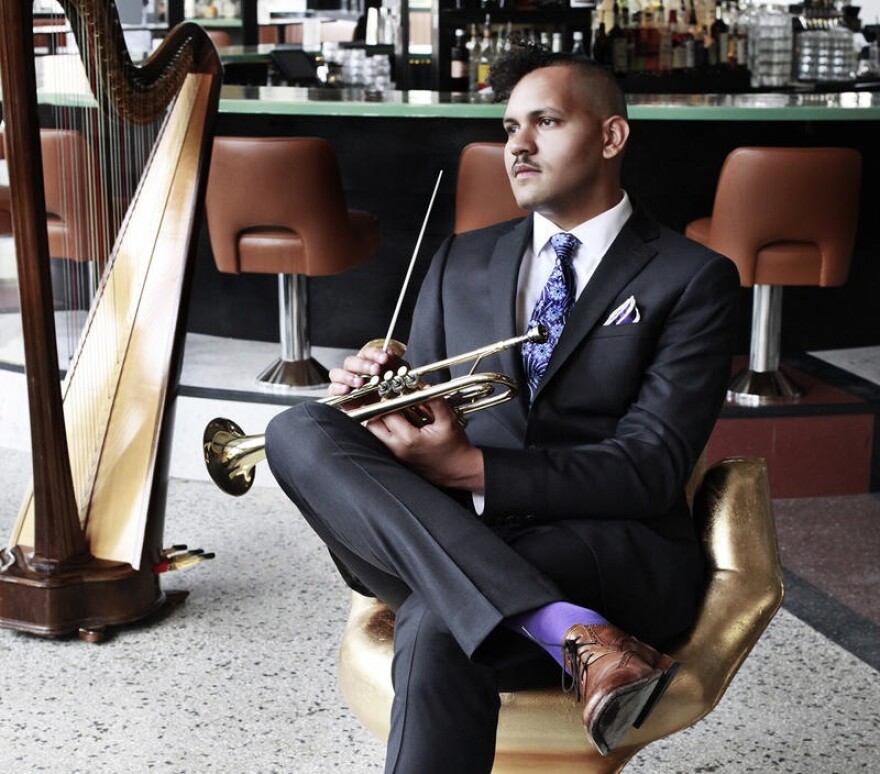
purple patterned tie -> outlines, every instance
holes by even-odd
[[[553,350],[561,334],[575,300],[575,280],[572,260],[580,242],[574,235],[561,231],[551,237],[550,242],[557,255],[557,261],[531,315],[528,328],[539,323],[546,327],[548,334],[546,342],[541,344],[527,342],[521,347],[524,367],[532,397],[534,397],[538,385],[547,367]]]

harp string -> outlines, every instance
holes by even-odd
[[[136,254],[117,262],[117,254],[126,224],[126,218],[159,131],[163,116],[152,122],[129,123],[100,95],[111,90],[98,59],[104,54],[90,35],[79,35],[77,49],[51,57],[52,89],[60,92],[51,111],[50,131],[73,132],[72,139],[56,146],[70,151],[48,160],[55,168],[43,170],[58,192],[62,213],[72,214],[57,253],[53,252],[54,275],[61,278],[61,296],[67,301],[65,309],[55,316],[64,320],[58,326],[59,352],[66,353],[60,367],[67,372],[64,388],[66,429],[73,483],[81,521],[85,521],[116,381],[113,375],[120,369],[126,346],[126,332],[145,267],[139,266]],[[54,20],[56,27],[71,27],[68,18],[62,13]],[[94,304],[99,298],[104,308],[96,315]],[[128,234],[128,244],[137,246],[137,238]],[[86,93],[83,84],[93,84],[93,94]],[[86,329],[90,340],[84,344]]]

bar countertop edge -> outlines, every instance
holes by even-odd
[[[368,92],[362,89],[348,88],[335,90],[272,86],[263,87],[227,85],[222,88],[220,111],[225,114],[340,116],[409,118],[501,119],[504,106],[475,95],[453,94],[426,91],[402,91]],[[880,93],[865,90],[830,93],[671,94],[628,94],[627,99],[630,118],[634,120],[706,121],[856,121],[880,119]]]

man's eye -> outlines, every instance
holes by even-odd
[[[508,125],[504,127],[505,132],[508,136],[512,136],[517,131],[518,127],[514,125]]]
[[[545,117],[540,119],[539,124],[542,126],[551,126],[556,124],[558,120],[551,118]]]

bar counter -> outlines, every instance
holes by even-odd
[[[423,241],[409,296],[413,296],[433,252],[452,227],[458,153],[469,141],[503,142],[502,105],[454,95],[417,91],[370,94],[358,89],[321,90],[285,87],[225,86],[222,91],[217,134],[247,136],[322,136],[338,149],[348,206],[373,213],[380,219],[381,243],[377,257],[344,275],[310,279],[312,339],[318,345],[357,348],[367,339],[384,337],[439,170],[445,172]],[[866,91],[822,94],[809,93],[716,95],[627,95],[632,130],[623,167],[623,184],[632,197],[667,226],[682,232],[687,222],[710,213],[718,174],[727,152],[742,145],[801,146],[850,146],[861,150],[864,165],[859,230],[849,282],[844,288],[792,288],[785,291],[783,346],[786,352],[880,344],[880,326],[875,311],[880,292],[878,194],[876,182],[880,177],[880,94]],[[203,234],[190,321],[191,331],[278,341],[274,278],[254,275],[222,275],[215,270],[207,238]],[[743,290],[740,349],[747,352],[751,294]],[[396,335],[405,341],[413,298],[407,298]],[[296,171],[290,170],[291,185],[296,185]]]
[[[220,110],[224,114],[321,116],[379,118],[501,119],[504,106],[478,96],[425,91],[408,91],[368,92],[359,88],[328,89],[270,86],[264,87],[227,85],[222,88]],[[677,95],[673,94],[627,94],[630,120],[746,121],[880,121],[880,92],[852,91],[837,93],[778,93]]]
[[[446,171],[424,237],[410,293],[401,314],[397,337],[406,339],[414,292],[433,252],[452,228],[457,161],[461,148],[473,141],[503,142],[502,105],[464,96],[422,91],[370,93],[360,89],[317,89],[226,85],[222,90],[216,134],[236,136],[319,136],[328,139],[338,151],[349,208],[369,211],[379,218],[381,245],[377,257],[344,275],[310,279],[312,339],[318,345],[355,348],[368,339],[384,336],[438,172]],[[875,310],[880,293],[880,221],[875,214],[880,210],[880,93],[865,90],[836,93],[699,94],[695,95],[628,94],[631,133],[623,169],[623,183],[631,197],[666,225],[681,232],[689,221],[711,213],[716,181],[726,155],[738,146],[846,146],[858,149],[864,160],[859,226],[849,281],[843,288],[787,288],[783,316],[783,351],[803,351],[880,344],[880,322]],[[220,274],[215,268],[206,232],[202,232],[189,326],[195,332],[277,341],[276,280],[269,276]],[[70,94],[71,83],[55,78],[55,57],[38,58],[39,98],[50,126],[53,106],[89,107],[86,83],[78,94]],[[743,291],[741,350],[747,349],[751,295]],[[240,57],[265,59],[271,52],[238,47]],[[291,185],[296,185],[296,170],[290,170]]]

